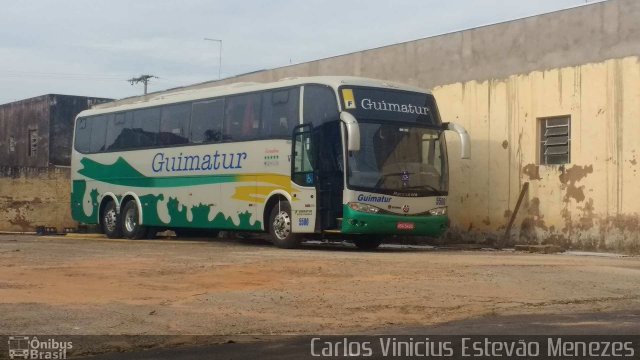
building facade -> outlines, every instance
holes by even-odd
[[[70,178],[69,170],[74,119],[77,114],[95,104],[106,102],[111,99],[51,94],[0,105],[0,231],[34,231],[37,226],[55,227],[61,230],[65,227],[75,227],[69,208]]]

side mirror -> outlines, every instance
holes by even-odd
[[[465,128],[460,125],[455,123],[450,122],[448,123],[443,123],[444,129],[456,132],[459,136],[461,144],[461,159],[471,159],[470,150],[470,137],[468,133]]]
[[[347,151],[360,151],[360,134],[359,125],[355,117],[351,114],[344,111],[340,113],[340,117],[341,121],[345,123],[347,130]]]

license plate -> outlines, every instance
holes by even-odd
[[[414,230],[415,228],[415,224],[410,222],[398,222],[397,225],[397,229],[400,230]]]

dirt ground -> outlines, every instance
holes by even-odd
[[[72,237],[46,237],[2,235],[0,239],[0,332],[6,334],[261,334],[356,333],[397,326],[420,326],[486,315],[627,311],[640,311],[640,258],[634,257],[523,254],[509,251],[459,251],[422,248],[384,248],[374,252],[361,252],[347,246],[310,245],[298,250],[281,250],[259,241],[223,240],[205,241],[157,240],[130,241]]]

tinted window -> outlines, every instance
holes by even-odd
[[[118,113],[108,119],[107,124],[105,151],[112,151],[122,149],[127,147],[126,140],[122,137],[127,134],[126,130],[130,127],[130,121],[127,125],[125,113]]]
[[[91,133],[89,149],[90,153],[100,152],[105,150],[105,142],[107,123],[108,119],[113,117],[113,115],[98,115],[100,116],[93,117],[89,119],[91,124]]]
[[[190,138],[192,143],[198,143],[217,142],[222,140],[222,130],[224,114],[224,99],[218,99],[216,100],[212,100],[197,102],[193,104],[190,131]]]
[[[91,131],[90,121],[86,118],[79,118],[76,123],[75,140],[75,149],[80,152],[85,153],[89,152],[90,143]]]
[[[162,107],[162,114],[160,126],[160,131],[158,135],[157,142],[160,145],[166,145],[183,144],[188,143],[189,124],[191,113],[191,103],[187,104],[182,104],[166,106]]]
[[[225,120],[223,129],[224,139],[233,141],[254,139],[258,137],[260,129],[260,124],[261,94],[250,94],[227,98],[225,109]]]
[[[278,90],[263,93],[262,110],[262,120],[263,136],[271,138],[290,138],[293,128],[299,124],[299,88]]]
[[[131,133],[132,147],[147,147],[157,145],[156,138],[159,131],[160,123],[160,114],[161,110],[158,108],[149,108],[151,109],[136,110],[133,114],[132,124],[130,129]]]
[[[304,103],[303,107],[304,123],[311,123],[315,126],[321,125],[322,123],[339,119],[336,95],[332,88],[326,86],[314,85],[306,85],[304,88]]]

